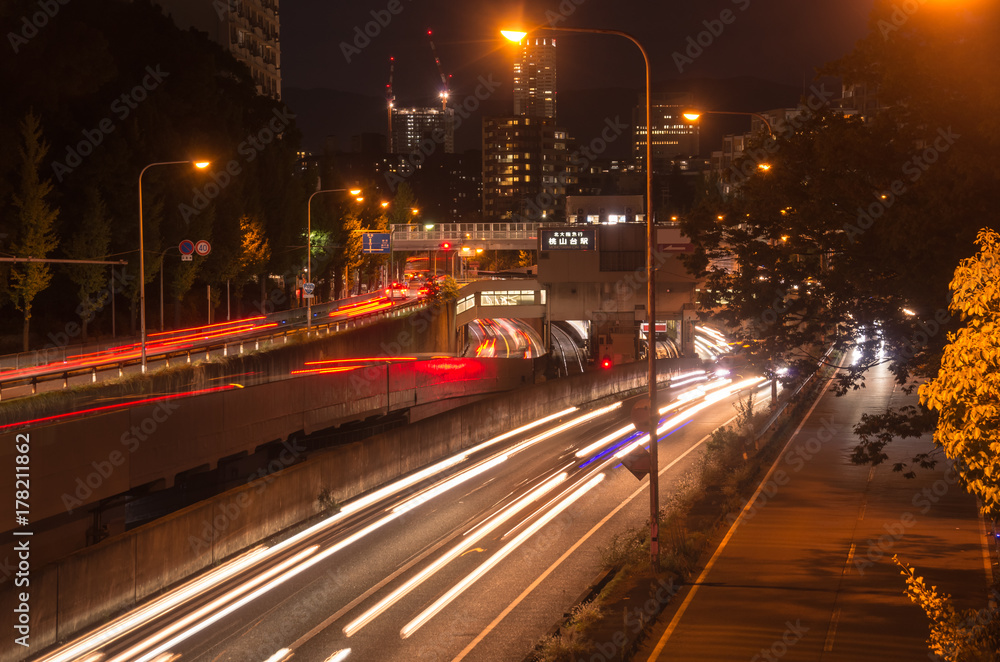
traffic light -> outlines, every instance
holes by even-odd
[[[442,251],[447,251],[451,249],[451,246],[449,242],[443,242],[440,247]]]
[[[601,362],[601,367],[606,370],[612,368],[613,364],[612,360],[609,356],[605,355]]]

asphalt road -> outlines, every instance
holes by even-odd
[[[281,543],[277,540],[246,558],[247,568],[216,584],[186,585],[189,592],[171,611],[136,621],[116,639],[39,659],[74,659],[98,650],[102,660],[201,660],[247,662],[354,660],[520,660],[578,598],[600,569],[600,547],[627,525],[644,526],[648,512],[647,481],[638,482],[606,448],[626,442],[629,402],[602,414],[586,409],[570,413],[477,451],[417,483],[351,501],[323,530]],[[661,490],[667,496],[696,462],[709,432],[732,417],[734,394],[716,401],[692,390],[697,382],[672,388],[672,397],[686,391],[695,396],[662,417],[673,432],[660,441]],[[363,623],[358,619],[434,565],[438,569]],[[453,592],[455,597],[421,622],[420,615]],[[585,447],[604,438],[600,448],[577,455]],[[583,416],[593,417],[571,426],[572,421]]]
[[[863,412],[877,413],[916,399],[902,394],[887,370],[879,369],[868,375],[866,388],[839,398],[828,392],[820,400],[776,465],[776,470],[695,585],[681,592],[636,660],[775,660],[790,661],[927,660],[927,617],[904,594],[905,583],[892,555],[917,568],[917,575],[955,596],[958,607],[985,607],[990,563],[974,499],[955,484],[946,462],[909,480],[892,471],[892,463],[933,448],[930,438],[897,441],[889,446],[890,460],[876,467],[851,465],[848,458],[856,440],[851,429]]]

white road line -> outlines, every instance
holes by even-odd
[[[823,387],[819,395],[813,403],[809,410],[787,442],[749,500],[696,580],[687,594],[649,658],[649,662],[654,662],[662,651],[670,637],[677,627],[681,618],[721,554],[750,509],[755,504],[758,497],[801,430],[809,419],[814,410],[825,394],[835,377],[831,377]]]
[[[637,497],[641,494],[648,494],[648,477],[641,486],[593,527],[550,566],[491,622],[487,627],[454,658],[451,662],[460,662],[515,608],[574,552],[615,515]],[[660,476],[712,437],[710,433],[704,437],[665,467],[658,472]],[[717,427],[726,426],[738,417],[734,416]]]
[[[983,558],[987,582],[987,585],[992,585],[994,581],[991,556],[988,542],[991,538],[991,534],[987,532],[981,508],[981,501],[977,500],[977,505],[980,506],[978,515],[980,531],[981,535]]]

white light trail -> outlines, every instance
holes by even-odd
[[[458,596],[521,545],[532,535],[587,493],[603,480],[605,474],[601,473],[595,476],[589,481],[570,495],[561,503],[547,513],[503,547],[489,559],[468,575],[410,622],[401,630],[400,634],[403,639],[407,638],[432,618]]]
[[[342,662],[351,654],[351,649],[343,649],[336,652],[325,660],[325,662]]]
[[[488,447],[534,428],[579,410],[577,407],[571,407],[515,429],[491,439],[465,451],[464,455],[471,455]]]
[[[91,634],[42,658],[37,662],[68,662],[79,659],[85,650],[103,647],[148,620],[155,618],[198,595],[204,590],[231,577],[257,562],[265,552],[265,548],[256,548],[224,565],[144,606],[117,619]],[[103,654],[95,653],[83,659],[89,661],[95,655],[99,655],[94,661],[103,659]]]
[[[443,567],[469,549],[473,542],[487,535],[509,520],[526,506],[550,491],[567,479],[568,474],[564,472],[554,477],[509,506],[469,534],[466,539],[447,552],[350,623],[342,629],[348,638],[373,620]]]
[[[279,650],[272,655],[263,662],[282,662],[290,657],[291,650],[287,648],[284,648]]]
[[[127,662],[143,651],[182,629],[194,623],[247,591],[296,565],[317,551],[319,545],[313,545],[227,593],[219,597],[139,642],[128,649],[112,658],[108,662]],[[172,649],[176,639],[158,647],[139,658],[139,662],[151,662],[163,653]]]
[[[444,460],[364,496],[344,504],[338,513],[304,530],[272,547],[259,547],[154,600],[148,604],[122,616],[90,634],[41,658],[36,662],[79,662],[91,659],[82,657],[89,651],[103,647],[140,626],[162,616],[171,610],[285,549],[341,521],[350,514],[356,512],[462,462],[471,454],[576,411],[578,407],[570,407],[495,437],[475,447]],[[101,660],[103,656],[93,658],[94,662]],[[102,653],[91,653],[91,657]]]
[[[411,510],[457,486],[500,465],[508,459],[509,454],[504,454],[479,463],[451,478],[414,495],[392,509],[392,513],[402,514]]]

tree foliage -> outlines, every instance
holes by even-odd
[[[33,112],[29,112],[20,125],[22,144],[19,151],[21,161],[19,186],[13,198],[13,205],[17,210],[17,235],[13,245],[15,257],[47,258],[59,243],[53,229],[59,211],[51,206],[47,199],[52,192],[52,181],[40,177],[41,165],[50,147],[43,139],[39,119]],[[35,297],[48,286],[52,278],[52,269],[48,263],[16,263],[11,270],[11,280],[10,289],[14,305],[23,315],[23,351],[29,351],[29,328]]]
[[[950,325],[948,282],[957,263],[966,256],[979,229],[1000,205],[1000,95],[1000,77],[994,63],[1000,60],[1000,8],[994,3],[922,4],[919,11],[900,20],[897,2],[878,0],[872,16],[870,33],[850,54],[822,70],[877,97],[881,110],[861,116],[807,97],[792,120],[776,124],[774,142],[760,135],[730,172],[748,173],[719,184],[740,184],[732,195],[722,195],[720,190],[700,193],[695,209],[682,223],[697,247],[687,265],[709,279],[702,301],[716,319],[733,330],[753,362],[764,368],[772,361],[804,367],[818,358],[809,348],[832,343],[855,359],[839,376],[839,392],[863,388],[866,371],[885,362],[907,392],[936,373]],[[854,460],[877,463],[887,459],[883,448],[893,438],[932,430],[935,414],[915,408],[864,415],[857,431],[862,436]],[[934,458],[924,453],[894,467],[912,476],[911,465],[930,466]],[[769,170],[756,168],[766,160]]]
[[[936,586],[928,587],[924,578],[916,575],[914,568],[902,563],[895,555],[892,560],[900,567],[906,582],[906,593],[912,602],[923,609],[930,623],[930,634],[927,642],[931,652],[947,662],[986,662],[1000,658],[1000,621],[995,593],[988,606],[981,609],[956,609],[949,594],[941,593]]]
[[[87,192],[83,213],[66,247],[66,255],[71,259],[90,260],[102,260],[107,259],[111,238],[111,221],[108,215],[107,208],[99,192],[95,188]],[[66,272],[71,281],[76,285],[80,304],[76,311],[81,318],[83,339],[87,338],[88,324],[110,299],[109,280],[109,270],[107,266],[96,264],[67,264]]]
[[[934,441],[954,463],[963,486],[980,500],[984,515],[1000,518],[1000,233],[984,229],[977,238],[980,253],[961,262],[950,285],[954,294],[951,304],[951,310],[965,322],[964,328],[949,334],[937,376],[919,387],[920,403],[930,410],[938,412]]]
[[[280,102],[257,94],[251,71],[202,33],[179,29],[157,4],[141,0],[127,3],[103,3],[98,12],[88,3],[62,3],[58,15],[26,43],[19,43],[16,57],[0,58],[0,83],[5,91],[0,110],[0,144],[15,146],[17,123],[34,107],[52,147],[37,169],[54,184],[49,203],[64,210],[85,209],[91,191],[99,191],[112,226],[108,253],[129,260],[116,294],[134,305],[138,300],[138,232],[137,181],[140,170],[151,163],[207,157],[213,163],[201,172],[181,165],[150,169],[143,178],[146,281],[151,285],[159,275],[160,255],[186,239],[212,241],[212,254],[178,266],[166,259],[167,274],[177,308],[193,313],[202,302],[205,283],[220,291],[227,274],[238,272],[242,252],[240,220],[246,217],[257,219],[273,251],[260,273],[288,272],[304,255],[291,249],[304,219],[305,177],[296,166],[300,137],[293,112]],[[67,270],[58,269],[53,285],[39,294],[33,325],[64,324],[81,304]],[[15,198],[21,168],[16,149],[0,150],[0,235],[17,236]],[[0,6],[0,16],[12,23],[39,10],[34,0],[12,0]],[[79,215],[63,214],[52,225],[53,236],[70,239],[78,229]],[[10,295],[0,305],[0,335],[9,330]],[[49,257],[68,256],[69,241]],[[97,323],[110,314],[111,305],[97,311]]]

